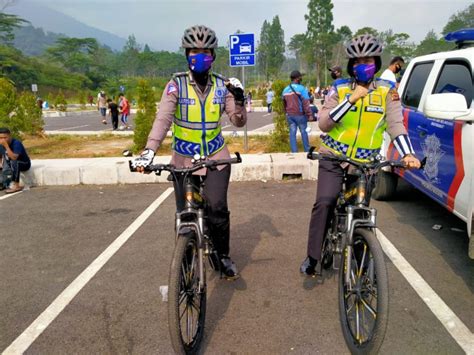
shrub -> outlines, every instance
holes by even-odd
[[[67,102],[64,95],[62,90],[59,90],[58,94],[57,95],[54,100],[54,105],[55,109],[62,112],[66,112],[67,110]]]
[[[278,80],[273,83],[272,88],[275,94],[272,106],[275,113],[273,119],[275,127],[271,135],[271,147],[272,151],[290,151],[289,140],[289,130],[286,118],[282,97],[282,93],[287,84],[285,81]]]
[[[4,78],[0,78],[0,127],[8,127],[11,131],[13,136],[19,139],[22,133],[37,134],[43,130],[44,123],[42,119],[42,111],[37,105],[35,96],[31,93],[27,92],[20,94],[17,93],[12,83],[8,80]]]
[[[137,87],[137,100],[138,110],[135,118],[134,141],[133,151],[136,153],[144,149],[156,115],[157,110],[156,105],[156,96],[150,84],[147,80],[139,80]]]

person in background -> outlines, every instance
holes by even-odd
[[[311,95],[309,100],[310,104],[310,107],[312,114],[313,121],[317,121],[317,117],[318,109],[316,105],[314,103],[314,97],[312,96]]]
[[[8,128],[2,127],[0,130],[0,165],[3,171],[4,170],[8,169],[12,171],[12,182],[5,192],[8,194],[17,192],[22,190],[24,188],[20,184],[20,173],[29,170],[31,166],[31,162],[24,146],[19,140],[12,138],[11,132]]]
[[[112,127],[113,130],[117,130],[118,126],[118,122],[119,110],[118,106],[112,99],[108,99],[107,102],[108,103],[109,115],[111,117]]]
[[[128,118],[130,114],[130,105],[128,100],[123,93],[119,93],[119,107],[122,114],[121,117],[122,129],[129,129],[130,127],[128,123]]]
[[[398,83],[397,82],[396,74],[400,73],[401,69],[402,70],[405,63],[402,57],[398,56],[397,56],[393,58],[392,59],[388,67],[382,74],[380,77],[381,79],[390,81],[394,84]]]
[[[107,104],[107,100],[106,95],[104,91],[100,91],[97,102],[97,107],[100,112],[100,114],[102,118],[102,122],[103,124],[107,124],[106,118]]]
[[[271,113],[272,111],[272,105],[274,98],[274,93],[272,89],[273,88],[269,88],[266,94],[266,100],[268,111],[268,113]]]
[[[291,72],[290,76],[291,82],[283,91],[283,101],[287,120],[290,130],[289,135],[291,152],[294,153],[298,152],[296,134],[298,127],[301,134],[305,153],[310,149],[308,135],[306,130],[308,121],[311,121],[313,117],[310,107],[309,94],[307,90],[302,84],[302,74],[296,70]]]
[[[247,107],[248,105],[247,111],[250,112],[252,111],[252,93],[249,91],[247,95]]]
[[[342,78],[342,67],[337,65],[327,69],[332,73],[330,74],[332,79],[335,80]]]

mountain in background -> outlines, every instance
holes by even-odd
[[[46,32],[40,28],[36,28],[30,25],[25,26],[21,27],[14,30],[14,37],[13,46],[18,49],[22,51],[22,53],[28,56],[38,56],[44,53],[47,48],[53,46],[58,38],[65,36],[51,32]]]
[[[83,38],[87,37],[96,38],[100,43],[109,47],[114,50],[121,50],[125,44],[127,40],[110,33],[87,25],[77,20],[70,16],[35,2],[31,2],[22,0],[13,6],[7,8],[4,12],[12,13],[30,22],[32,26],[41,28],[48,32],[63,34],[69,37],[74,37]]]

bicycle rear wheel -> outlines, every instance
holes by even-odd
[[[343,257],[339,277],[339,312],[342,331],[347,345],[353,354],[367,354],[378,353],[384,339],[388,320],[388,280],[383,251],[374,233],[367,229],[355,229],[353,239],[353,246],[350,261],[351,275],[349,284],[345,284],[346,259]],[[348,249],[346,246],[343,255],[347,255]]]
[[[178,237],[171,265],[169,278],[168,311],[168,318],[171,341],[174,349],[177,354],[193,354],[198,353],[204,332],[206,305],[206,288],[199,290],[199,264],[198,241],[195,233],[191,233],[187,235],[181,235]]]

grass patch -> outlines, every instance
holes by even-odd
[[[132,136],[118,136],[110,134],[102,134],[100,135],[87,136],[73,135],[54,135],[41,137],[35,136],[27,136],[23,142],[29,154],[32,159],[52,159],[75,158],[112,157],[121,157],[124,149],[132,149],[133,145],[133,140]],[[286,152],[277,149],[271,140],[270,136],[248,136],[248,154],[260,154],[265,153]],[[230,152],[239,152],[244,153],[244,137],[225,137],[226,143]],[[171,155],[171,139],[167,137],[158,151],[156,155]],[[310,137],[310,144],[319,147],[321,140],[317,137]],[[302,152],[303,150],[301,141],[298,141],[299,151]]]

